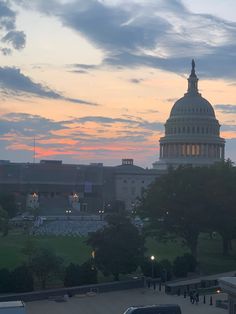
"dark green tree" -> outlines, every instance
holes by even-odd
[[[116,214],[107,217],[108,225],[104,228],[90,235],[87,241],[88,244],[91,245],[95,252],[95,260],[94,258],[95,266],[105,275],[113,275],[115,280],[119,280],[119,275],[122,274],[133,273],[136,269],[143,257],[144,253],[144,239],[139,233],[136,227],[131,223],[129,219],[122,215]]]
[[[26,257],[27,259],[27,263],[29,266],[33,257],[37,251],[38,248],[37,247],[35,243],[32,238],[27,238],[27,239],[21,251]]]
[[[180,277],[186,277],[188,273],[188,263],[187,259],[182,256],[177,256],[173,262],[173,272],[175,276],[179,278]]]
[[[0,205],[7,213],[10,218],[14,217],[16,215],[17,211],[17,207],[14,194],[2,194],[1,192],[0,197]]]
[[[197,250],[198,238],[201,231],[205,230],[207,222],[206,211],[206,195],[204,183],[208,174],[206,168],[202,167],[197,167],[193,168],[188,166],[186,167],[181,167],[175,170],[170,170],[168,174],[164,175],[155,181],[144,194],[139,207],[139,213],[143,218],[145,217],[149,218],[149,223],[147,227],[152,233],[160,238],[168,238],[178,237],[182,238],[185,245],[188,246],[193,256],[197,257]]]
[[[76,286],[80,285],[80,265],[72,263],[71,263],[65,268],[64,285],[65,287]]]
[[[151,261],[150,257],[145,256],[140,265],[141,267],[142,272],[144,276],[148,277],[152,277],[153,275],[153,278],[161,277],[161,272],[162,268],[160,264],[157,260]]]
[[[3,236],[6,236],[8,234],[9,224],[9,220],[7,211],[4,210],[1,206],[0,204],[0,231],[1,231]]]
[[[80,284],[82,285],[89,284],[93,284],[97,283],[97,270],[91,261],[90,259],[89,261],[87,261],[81,265],[80,266]]]
[[[208,179],[206,183],[207,205],[207,214],[209,218],[209,226],[212,231],[216,231],[220,234],[222,238],[223,250],[223,254],[226,255],[229,253],[230,243],[232,239],[236,238],[236,209],[235,211],[236,203],[236,168],[230,160],[223,162],[217,163],[208,169],[209,174]]]
[[[0,269],[0,293],[6,293],[11,292],[12,287],[11,282],[11,274],[9,270],[4,268],[2,269]]]
[[[29,292],[34,290],[34,284],[32,272],[30,270],[25,264],[14,269],[11,273],[11,280],[12,292],[17,292],[15,293],[24,292]]]
[[[89,284],[93,284],[97,283],[97,271],[93,264],[92,262],[91,264],[91,260],[90,260],[80,265],[71,263],[66,267],[65,272],[64,282],[64,286],[68,287],[71,286],[76,286]]]
[[[38,248],[31,259],[29,266],[31,270],[34,275],[39,281],[42,289],[45,289],[47,281],[51,276],[56,274],[60,274],[62,266],[63,261],[61,257],[57,256],[54,252],[54,251],[48,248]]]

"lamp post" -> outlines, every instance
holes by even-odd
[[[100,216],[100,220],[104,220],[103,219],[104,210],[98,210],[98,212]]]
[[[155,256],[153,255],[149,258],[151,259],[152,273],[152,278],[154,278],[154,266]]]
[[[66,212],[67,218],[69,221],[69,216],[72,212],[71,209],[66,209],[65,214]]]

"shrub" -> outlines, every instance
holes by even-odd
[[[34,283],[32,274],[29,269],[25,264],[14,269],[11,273],[11,280],[12,292],[29,292],[34,290]]]
[[[164,259],[160,261],[161,271],[161,278],[164,283],[167,280],[171,280],[172,276],[173,268],[172,264],[169,260],[165,259]]]
[[[197,261],[195,257],[191,254],[189,253],[184,254],[183,256],[185,259],[188,265],[188,272],[194,272],[196,269],[197,265]]]
[[[185,257],[183,256],[180,256],[176,257],[173,263],[173,272],[176,277],[186,277],[188,272],[188,263]]]
[[[0,293],[6,293],[11,291],[11,274],[9,270],[4,268],[2,269],[0,269]]]
[[[142,272],[144,276],[151,277],[152,277],[152,274],[154,278],[162,277],[161,276],[161,266],[159,262],[155,260],[153,261],[149,258],[151,257],[144,257],[142,262],[141,263],[140,267],[141,267]],[[152,272],[152,268],[153,270],[153,275]]]
[[[74,286],[84,285],[97,283],[97,271],[90,261],[88,261],[81,265],[71,263],[70,265],[66,267],[65,271],[64,284],[65,287]]]

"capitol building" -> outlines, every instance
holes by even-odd
[[[188,79],[188,88],[183,97],[176,101],[171,110],[170,115],[165,125],[165,136],[160,139],[160,160],[152,165],[156,169],[164,169],[171,165],[174,167],[187,164],[195,166],[209,165],[221,160],[224,160],[225,150],[225,140],[220,137],[220,125],[215,116],[214,110],[211,104],[206,99],[202,97],[198,90],[198,78],[195,72],[195,63],[192,59],[192,68],[191,73]]]
[[[155,180],[168,171],[169,166],[176,168],[181,165],[207,166],[219,161],[224,160],[225,140],[220,137],[220,124],[216,118],[212,105],[202,97],[198,90],[198,79],[195,72],[195,62],[192,60],[192,69],[188,81],[188,89],[184,96],[175,102],[165,125],[165,134],[160,140],[160,152],[159,161],[155,162],[152,168],[145,169],[134,164],[133,159],[122,159],[122,164],[115,166],[107,166],[100,163],[93,163],[88,165],[80,164],[65,164],[60,160],[42,160],[37,163],[15,163],[5,160],[0,160],[0,191],[7,194],[14,194],[20,209],[31,207],[39,207],[43,215],[64,215],[66,209],[70,208],[73,214],[84,212],[92,213],[122,209],[132,212],[138,199],[142,196],[143,191]]]

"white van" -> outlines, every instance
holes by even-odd
[[[10,301],[6,302],[0,302],[0,314],[26,314],[25,304],[21,301]]]
[[[163,304],[159,305],[153,305],[137,306],[133,306],[128,308],[124,313],[125,314],[181,314],[181,310],[179,306],[179,305],[172,304],[168,304],[166,305]]]

